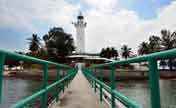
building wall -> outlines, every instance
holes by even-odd
[[[79,53],[85,53],[85,32],[86,22],[84,22],[84,19],[77,19],[77,22],[75,23],[73,23],[76,29],[76,52]]]

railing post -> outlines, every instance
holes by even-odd
[[[94,86],[94,82],[92,78],[91,79],[92,89]],[[94,75],[92,68],[91,70],[91,75],[94,76],[93,73]]]
[[[111,76],[110,74],[111,86],[111,108],[115,108],[116,106],[115,105],[115,101],[114,90],[116,89],[115,82],[115,71],[116,69],[114,65],[110,65],[111,73],[110,71]]]
[[[5,54],[1,54],[3,55],[0,55],[0,103],[2,103],[2,99],[3,89],[3,74],[4,68],[5,58]]]
[[[67,89],[68,87],[70,78],[68,78],[67,82],[66,80],[67,84],[66,82],[67,85]],[[67,75],[68,75],[70,71],[67,71]]]
[[[48,64],[44,64],[43,67],[44,65],[43,70],[43,89],[45,89],[45,92],[42,96],[42,108],[47,108],[47,89],[46,89],[48,82]]]
[[[56,81],[60,80],[60,67],[57,67],[57,68],[56,72],[57,70],[56,75]],[[61,87],[57,86],[56,93],[56,101],[60,100],[59,99],[59,96],[60,88]]]
[[[94,81],[94,91],[96,94],[97,89],[96,91],[96,81],[95,79]],[[94,72],[95,70],[94,75],[94,76],[96,80],[96,68],[95,68]]]
[[[162,107],[160,105],[160,96],[159,81],[158,68],[157,64],[157,60],[151,59],[149,59],[149,76],[150,90],[151,94],[150,92],[151,96],[150,95],[151,99],[151,108],[158,108]]]
[[[62,89],[63,93],[65,91],[65,87],[64,84],[65,86],[65,81],[63,81],[62,85]],[[63,71],[63,76],[62,77],[66,76],[65,75],[65,71]]]
[[[100,67],[100,81],[103,82],[103,67]],[[100,100],[102,103],[103,98],[102,89],[102,85],[100,83],[99,87],[100,85]]]

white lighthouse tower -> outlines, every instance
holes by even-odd
[[[81,12],[80,12],[78,16],[77,17],[77,21],[73,23],[76,29],[76,45],[77,49],[76,47],[76,53],[83,54],[81,53],[85,53],[85,28],[87,24],[88,23],[84,22],[84,17]]]

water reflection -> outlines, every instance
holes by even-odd
[[[126,96],[131,99],[137,102],[138,103],[143,104],[141,105],[145,108],[150,108],[150,91],[148,81],[119,81],[117,85],[117,89]],[[160,88],[161,100],[162,108],[176,108],[176,81],[172,80],[160,80]]]
[[[7,80],[5,77],[3,84],[4,82],[4,94],[3,92],[4,98],[4,103],[12,104],[17,102],[22,99],[23,99],[28,96],[40,89],[42,85],[40,81],[36,81],[20,79],[8,78]],[[150,91],[148,83],[148,81],[118,81],[117,84],[117,90],[118,90],[123,94],[129,98],[137,102],[138,103],[142,104],[143,108],[150,108]],[[176,108],[176,80],[160,80],[160,88],[161,96],[162,108]]]
[[[3,81],[3,103],[13,104],[23,99],[28,96],[32,95],[32,93],[33,93],[40,89],[41,87],[41,82],[39,81],[26,80],[22,79],[10,78],[5,78]]]
[[[160,80],[160,86],[161,90],[160,88],[161,94],[161,96],[162,108],[176,108],[176,80]]]

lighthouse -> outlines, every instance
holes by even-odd
[[[76,53],[81,54],[85,53],[85,28],[87,24],[84,20],[84,15],[83,17],[82,13],[81,11],[77,17],[77,21],[72,23],[74,24],[74,26],[76,29]]]

